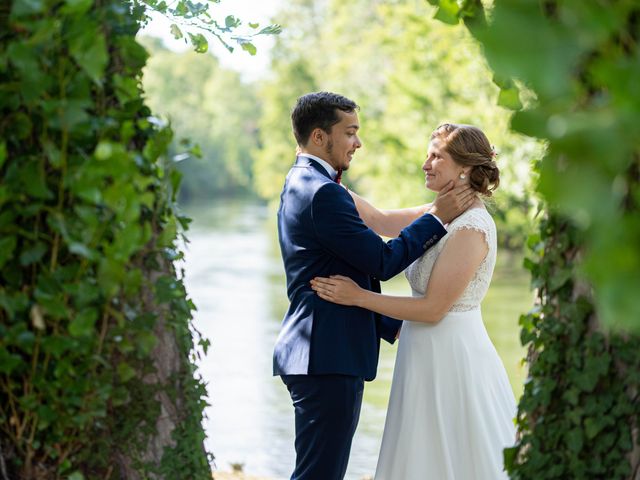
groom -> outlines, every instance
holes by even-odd
[[[359,308],[342,306],[324,301],[315,295],[308,284],[313,277],[340,274],[351,278],[364,288],[380,292],[379,280],[387,280],[402,271],[447,233],[441,222],[449,222],[464,210],[467,192],[459,189],[438,196],[431,210],[402,231],[398,237],[386,243],[363,223],[347,190],[339,185],[342,171],[348,169],[354,153],[362,145],[359,138],[358,106],[351,100],[334,93],[321,92],[308,94],[299,98],[292,113],[293,130],[300,152],[285,181],[278,216],[279,241],[287,278],[287,290],[290,306],[284,318],[274,353],[274,375],[280,375],[290,394],[295,412],[295,437],[296,464],[291,480],[341,480],[345,475],[353,435],[358,422],[365,380],[370,382],[376,375],[380,338],[394,343],[401,322]]]

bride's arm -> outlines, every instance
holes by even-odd
[[[448,312],[453,304],[462,294],[488,252],[483,233],[474,230],[464,229],[455,232],[447,242],[434,265],[424,297],[401,297],[379,294],[363,289],[346,276],[333,276],[329,278],[317,278],[312,281],[312,287],[321,298],[336,303],[361,307],[396,319],[430,323],[436,323]]]
[[[357,209],[360,216],[366,225],[378,234],[387,237],[394,238],[398,236],[401,230],[418,218],[429,211],[431,204],[427,204],[415,207],[391,210],[380,210],[354,192],[350,190],[348,191],[354,200]]]

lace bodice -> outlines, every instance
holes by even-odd
[[[488,289],[495,265],[497,248],[497,237],[495,224],[492,218],[485,208],[474,208],[468,210],[458,217],[447,226],[448,234],[422,256],[408,267],[405,274],[411,286],[413,296],[423,296],[427,287],[432,269],[440,253],[443,249],[448,239],[452,237],[456,231],[464,229],[472,229],[483,233],[489,249],[488,253],[478,268],[473,278],[463,293],[455,302],[450,311],[467,311],[478,308]]]

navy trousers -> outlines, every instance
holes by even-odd
[[[346,472],[352,440],[358,423],[363,396],[364,380],[359,377],[340,375],[281,375],[282,379],[289,391],[295,411],[295,439],[296,465],[290,480],[342,480]]]

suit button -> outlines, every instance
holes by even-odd
[[[423,248],[425,251],[428,247],[427,243],[426,242],[423,246]]]
[[[433,235],[432,239],[435,241],[435,239],[436,241],[438,237],[436,236],[438,235]]]

